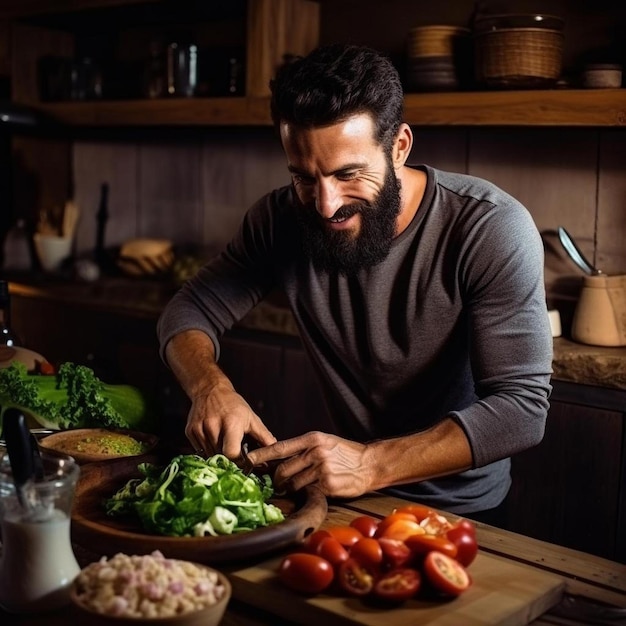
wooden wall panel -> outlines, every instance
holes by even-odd
[[[105,246],[117,246],[127,239],[138,235],[138,147],[133,143],[84,142],[74,143],[73,168],[75,199],[81,213],[77,236],[77,250],[83,253],[94,250],[96,241],[97,215],[100,206],[101,188],[103,183],[108,183],[109,188],[108,201],[109,218],[106,225]]]
[[[626,238],[626,133],[617,131],[602,131],[600,137],[599,175],[598,184],[598,223],[596,263],[604,271],[608,273],[626,273],[626,246],[624,242]]]
[[[201,231],[203,218],[203,208],[201,202],[201,143],[196,141],[189,141],[182,143],[161,143],[145,142],[139,145],[138,191],[138,237],[167,237],[177,244],[196,239]]]
[[[418,127],[413,127],[414,143],[408,162],[410,164],[426,164],[439,169],[464,173],[468,171],[467,157],[468,153],[468,132],[463,129],[438,129]]]
[[[250,129],[243,131],[219,131],[207,136],[203,149],[203,166],[202,177],[204,217],[203,243],[221,247],[230,239],[236,230],[246,210],[261,196],[275,188],[288,184],[290,180],[283,151],[278,139],[270,129]]]

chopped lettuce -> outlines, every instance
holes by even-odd
[[[268,502],[274,491],[270,476],[245,475],[238,466],[223,455],[218,454],[207,459],[194,455],[179,455],[173,458],[167,466],[161,467],[151,463],[141,463],[138,468],[144,478],[132,478],[104,503],[107,515],[116,516],[136,516],[144,529],[155,534],[171,536],[213,536],[244,532],[283,521],[285,517],[279,508]]]

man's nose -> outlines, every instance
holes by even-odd
[[[331,218],[335,213],[343,204],[340,190],[338,185],[331,181],[326,181],[322,180],[317,183],[315,205],[318,212],[323,218]]]

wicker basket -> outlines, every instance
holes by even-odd
[[[556,83],[560,75],[562,63],[563,35],[561,31],[542,28],[506,28],[477,33],[474,38],[475,66],[475,76],[477,83],[490,87],[511,88],[524,88],[541,87]]]

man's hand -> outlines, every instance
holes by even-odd
[[[366,458],[368,446],[340,438],[334,435],[314,431],[295,438],[280,441],[271,445],[248,452],[249,459],[255,466],[272,461],[281,460],[276,469],[274,476],[274,483],[278,489],[286,489],[294,492],[312,483],[316,486],[328,497],[350,498],[359,496],[371,489],[370,473],[373,469],[367,466]]]
[[[230,385],[217,385],[208,393],[196,396],[192,400],[192,404],[185,429],[186,436],[196,451],[207,455],[222,453],[229,458],[236,459],[240,457],[242,441],[247,433],[261,445],[269,445],[275,443],[276,439],[244,399]]]
[[[185,429],[185,433],[191,444],[199,453],[210,455],[219,452],[234,460],[240,458],[243,436],[248,434],[263,446],[272,444],[277,440],[243,398],[235,390],[231,382],[221,370],[215,361],[215,351],[211,339],[201,331],[189,330],[173,337],[166,346],[166,357],[169,365],[192,403]]]

